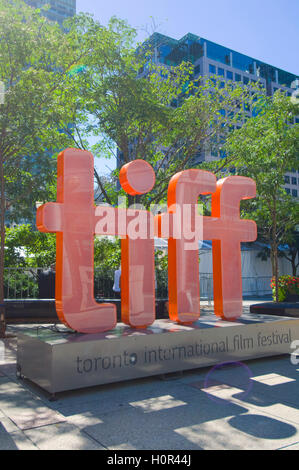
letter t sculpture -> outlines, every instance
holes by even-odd
[[[96,333],[113,329],[117,323],[116,308],[114,304],[97,304],[94,299],[94,280],[93,269],[95,222],[94,187],[94,173],[93,156],[90,152],[73,149],[67,149],[58,156],[57,203],[48,203],[38,208],[37,215],[37,226],[40,231],[57,233],[56,282],[56,310],[61,321],[71,328],[82,333]]]

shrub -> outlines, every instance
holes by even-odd
[[[299,277],[297,277],[289,275],[283,275],[285,276],[280,276],[278,279],[278,298],[279,302],[282,302],[286,300],[289,295],[299,295]],[[275,301],[275,293],[276,281],[275,277],[273,277],[271,282],[271,286],[273,294],[273,298]]]

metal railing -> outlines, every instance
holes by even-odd
[[[34,299],[39,298],[39,280],[38,282],[39,273],[43,268],[4,268],[4,295],[5,299]]]
[[[5,268],[4,273],[4,291],[6,299],[41,299],[54,298],[54,275],[49,268]],[[117,297],[113,291],[114,275],[114,269],[104,270],[95,267],[94,280],[94,293],[96,298],[104,298],[111,299]],[[271,281],[271,276],[257,276],[255,277],[243,277],[243,296],[250,296],[261,297],[272,294],[270,285]],[[200,273],[200,295],[202,299],[211,301],[213,298],[213,275],[209,273]],[[157,272],[156,294],[157,298],[168,298],[167,285],[167,272]]]
[[[28,299],[50,299],[55,297],[55,273],[49,268],[4,268],[4,295],[5,299],[23,300]],[[114,274],[114,270],[103,270],[95,268],[94,275],[94,289],[95,297],[104,298],[115,298],[115,293],[113,292]]]

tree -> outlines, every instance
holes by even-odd
[[[297,269],[299,265],[299,233],[294,230],[290,230],[286,235],[283,240],[288,246],[288,250],[282,252],[282,256],[288,260],[291,264],[292,268],[292,272],[293,276],[297,276]],[[297,218],[297,222],[299,219],[299,215],[298,204],[294,207],[297,207],[297,214],[296,212],[295,216]],[[296,218],[295,220],[295,225],[296,223]]]
[[[294,118],[299,112],[298,105],[293,104],[289,98],[285,96],[283,92],[277,91],[273,97],[265,97],[259,104],[259,114],[255,117],[248,119],[241,129],[236,130],[229,135],[225,147],[227,152],[232,159],[237,172],[253,178],[257,184],[257,198],[245,204],[245,210],[248,216],[257,221],[259,233],[270,246],[270,252],[273,276],[278,280],[278,246],[294,228],[299,216],[299,205],[297,201],[288,196],[283,188],[285,173],[298,166],[298,139],[299,128],[298,124],[294,124]],[[278,290],[276,286],[276,299],[278,302]]]
[[[252,105],[256,96],[261,91],[257,85],[246,87],[219,79],[197,78],[195,81],[193,65],[187,61],[176,67],[157,66],[153,61],[151,49],[140,45],[137,49],[135,44],[136,31],[128,26],[125,22],[112,17],[108,29],[104,31],[101,25],[92,19],[82,17],[72,19],[72,29],[87,30],[88,35],[96,45],[80,73],[76,76],[75,85],[78,98],[72,116],[77,132],[73,137],[75,145],[83,149],[87,148],[100,157],[115,155],[120,166],[136,158],[146,159],[155,168],[157,184],[151,195],[138,198],[147,206],[165,199],[169,180],[177,172],[195,165],[197,155],[207,148],[218,147],[230,130],[245,117],[247,107]],[[116,203],[118,193],[114,190],[114,195],[99,181],[104,200],[112,205]],[[93,148],[89,148],[85,138],[90,134],[98,139]],[[223,167],[229,163],[225,158],[222,162]]]
[[[6,228],[5,259],[5,266],[8,267],[48,267],[55,263],[56,253],[56,242],[54,234],[40,232],[32,229],[31,224],[21,224],[11,228]]]
[[[65,32],[56,24],[42,18],[39,11],[28,7],[21,0],[0,0],[0,80],[5,86],[4,104],[0,105],[0,229],[1,236],[0,253],[0,336],[5,333],[5,316],[3,278],[4,272],[5,218],[14,213],[15,218],[25,216],[36,200],[46,199],[46,183],[52,179],[55,162],[49,156],[71,144],[70,136],[60,130],[65,127],[70,128],[69,103],[65,99],[71,97],[66,92],[72,81],[71,71],[91,50],[90,44],[72,31]],[[57,127],[57,122],[63,123],[62,127]]]

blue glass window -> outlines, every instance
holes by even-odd
[[[236,73],[235,76],[235,81],[241,81],[241,75]]]
[[[275,68],[269,65],[262,62],[257,61],[256,64],[257,68],[256,73],[258,76],[263,78],[267,81],[270,82],[270,81],[274,82],[276,81],[275,76]]]
[[[245,55],[235,52],[233,52],[233,66],[239,69],[249,73],[254,73],[254,60],[251,58]]]
[[[171,47],[168,45],[161,45],[159,48],[159,57],[161,61],[164,61],[167,55],[169,55],[171,51]]]
[[[297,197],[298,195],[298,191],[293,189],[292,192],[292,196]]]
[[[290,194],[290,189],[289,188],[285,188],[286,193],[289,194]]]
[[[285,184],[290,184],[290,177],[286,175],[284,179],[285,180]]]
[[[224,64],[231,65],[230,62],[230,50],[222,46],[217,44],[210,41],[206,41],[207,47],[207,57],[213,60],[220,62]]]
[[[227,79],[232,80],[233,80],[233,73],[231,71],[227,71],[226,74]]]
[[[218,68],[218,75],[220,76],[224,76],[224,69],[219,67]]]
[[[216,72],[216,67],[214,65],[210,64],[209,65],[209,71],[210,73],[215,74]]]
[[[296,177],[292,177],[291,180],[293,185],[297,185],[297,178]]]
[[[243,78],[243,82],[244,84],[248,84],[249,82],[249,78],[245,76]]]
[[[289,87],[291,87],[292,82],[295,81],[296,77],[296,76],[292,74],[279,69],[278,72],[278,80],[279,84]]]
[[[200,65],[197,65],[194,69],[194,74],[197,75],[200,73]]]

